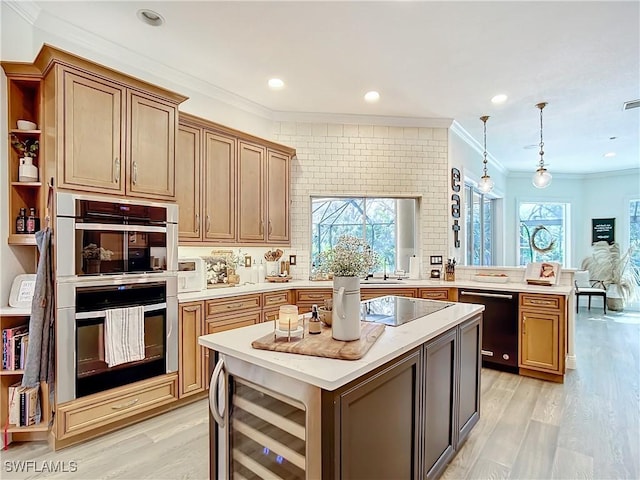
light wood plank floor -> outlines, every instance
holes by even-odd
[[[640,312],[612,313],[606,316],[594,309],[589,313],[585,310],[578,316],[576,328],[576,351],[579,369],[568,372],[565,384],[556,384],[485,369],[482,374],[482,405],[481,418],[466,443],[444,473],[443,479],[636,479],[640,478]],[[67,449],[52,453],[45,442],[12,444],[8,450],[0,452],[2,460],[0,478],[5,479],[171,479],[208,479],[207,404],[204,400],[158,417]],[[77,472],[35,472],[33,465],[28,473],[14,471],[18,461],[34,461],[40,471],[46,461],[68,467],[76,461]]]

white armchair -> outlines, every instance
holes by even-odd
[[[576,302],[576,312],[578,312],[579,304],[579,300],[581,296],[588,296],[588,308],[590,311],[591,303],[591,296],[599,296],[603,297],[604,312],[606,315],[606,288],[603,282],[599,280],[591,280],[590,277],[589,271],[584,270],[582,271],[576,271],[574,275]]]

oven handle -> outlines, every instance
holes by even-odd
[[[82,312],[75,315],[76,320],[80,320],[98,318],[103,318],[107,315],[105,309],[100,311]],[[166,309],[167,305],[166,303],[159,303],[161,304],[145,305],[144,308],[144,312],[151,312]]]
[[[98,224],[78,223],[74,226],[76,230],[106,231],[136,232],[151,232],[166,233],[167,228],[163,226],[128,225],[104,224]]]

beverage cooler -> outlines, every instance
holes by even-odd
[[[321,454],[320,389],[277,373],[261,369],[237,359],[219,354],[212,374],[209,394],[210,412],[210,479],[252,479],[256,478],[273,479],[317,479],[321,477]]]

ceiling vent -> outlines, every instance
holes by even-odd
[[[637,100],[624,102],[623,105],[623,111],[632,109],[640,107],[640,99]]]

